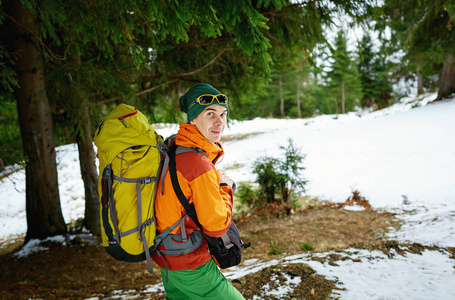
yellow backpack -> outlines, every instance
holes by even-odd
[[[98,187],[101,203],[101,229],[103,245],[108,253],[117,260],[129,262],[138,262],[147,260],[149,271],[152,272],[152,268],[150,256],[155,249],[154,241],[156,233],[156,223],[154,213],[154,201],[156,194],[159,170],[165,152],[162,138],[155,132],[153,127],[149,124],[146,117],[134,107],[124,104],[120,104],[104,118],[96,131],[94,141],[97,148],[97,156],[99,160],[99,183]]]

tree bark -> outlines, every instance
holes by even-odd
[[[338,105],[337,96],[334,97],[335,105],[335,112],[337,118],[338,116]]]
[[[423,84],[423,77],[421,73],[420,74],[420,70],[418,67],[417,72],[417,89],[418,95],[419,95],[424,93]]]
[[[301,116],[301,110],[300,93],[300,86],[302,83],[301,81],[297,80],[297,92],[296,90],[297,96],[297,115],[299,119]]]
[[[345,112],[345,84],[343,81],[341,84],[341,113],[344,114]]]
[[[90,119],[89,106],[87,102],[83,88],[79,83],[80,78],[76,75],[76,82],[73,83],[74,92],[72,94],[71,102],[76,121],[74,125],[76,133],[76,140],[78,147],[80,166],[81,176],[84,183],[85,195],[85,214],[83,226],[87,229],[94,235],[100,236],[100,202],[98,192],[98,175],[95,162],[95,154],[93,148],[93,143],[91,131],[91,123]],[[77,66],[82,66],[80,51],[78,44],[74,42],[72,49],[72,60]]]
[[[280,111],[281,117],[285,117],[284,104],[283,91],[282,82],[282,78],[280,75],[279,79],[279,83],[280,99]]]
[[[100,235],[100,202],[98,194],[98,174],[96,170],[95,159],[95,154],[93,148],[93,143],[91,135],[90,117],[87,103],[85,101],[81,101],[82,105],[81,110],[81,117],[78,126],[83,130],[82,134],[77,134],[77,145],[78,145],[81,175],[84,183],[85,193],[85,211],[84,226],[94,235]]]
[[[455,93],[455,72],[453,56],[452,54],[448,54],[444,61],[442,73],[439,90],[438,92],[438,96],[436,100],[440,100],[448,97],[453,93]]]
[[[52,115],[51,109],[46,92],[43,71],[44,67],[43,56],[39,49],[40,43],[35,34],[38,29],[39,24],[37,19],[32,13],[22,6],[20,1],[10,1],[9,14],[15,21],[9,21],[14,38],[12,45],[20,54],[14,67],[17,74],[18,83],[20,87],[15,90],[14,95],[16,99],[22,139],[24,154],[28,160],[26,166],[26,210],[28,227],[25,241],[35,238],[40,239],[59,234],[65,234],[67,230],[62,213],[60,204],[57,173],[55,147],[53,134]]]

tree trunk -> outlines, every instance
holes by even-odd
[[[67,230],[63,217],[60,204],[57,173],[51,109],[45,89],[45,84],[43,72],[43,57],[39,50],[40,43],[31,32],[36,33],[39,25],[37,19],[32,13],[22,6],[20,1],[9,1],[11,11],[8,14],[19,23],[9,21],[14,38],[12,50],[21,52],[14,67],[20,88],[16,88],[14,95],[16,99],[24,153],[28,160],[26,166],[26,210],[28,227],[25,241],[35,238],[40,239],[59,234],[65,234]]]
[[[338,116],[338,105],[337,96],[334,97],[335,105],[335,112],[337,118]]]
[[[448,97],[453,93],[455,93],[455,70],[454,66],[453,55],[452,54],[448,54],[444,61],[442,73],[439,90],[438,92],[438,96],[436,100],[440,100]]]
[[[422,94],[424,93],[423,86],[423,77],[421,73],[420,72],[420,68],[417,68],[417,81],[418,95]]]
[[[81,176],[84,183],[85,195],[85,216],[83,225],[87,229],[94,235],[100,236],[100,202],[98,192],[98,175],[95,162],[95,154],[93,148],[93,142],[91,132],[91,125],[88,104],[85,100],[85,94],[82,87],[78,84],[80,79],[77,75],[74,87],[75,91],[71,100],[75,112],[80,112],[76,114],[76,121],[74,125],[77,133],[76,138],[78,148],[80,164]],[[74,43],[72,50],[72,60],[76,65],[81,66],[81,58],[78,44]]]
[[[281,117],[285,117],[284,104],[283,91],[282,82],[282,78],[280,75],[279,82],[280,99],[280,111]]]
[[[301,116],[301,111],[300,94],[300,85],[303,83],[298,80],[297,81],[297,93],[296,91],[297,95],[297,115],[299,119]]]
[[[341,84],[341,113],[344,114],[345,112],[345,84],[343,81]]]
[[[95,154],[93,148],[93,143],[91,135],[89,110],[86,101],[80,101],[84,103],[81,108],[81,117],[78,125],[82,129],[82,133],[76,136],[79,153],[80,165],[81,173],[85,189],[85,213],[84,226],[94,235],[100,235],[100,202],[98,194],[98,176],[95,163]]]

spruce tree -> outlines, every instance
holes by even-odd
[[[357,103],[356,102],[360,97],[361,88],[359,76],[357,70],[357,66],[351,54],[347,49],[347,40],[345,30],[339,30],[335,39],[334,46],[331,51],[331,59],[330,66],[331,70],[327,74],[327,78],[331,93],[334,100],[335,112],[338,114],[340,108],[341,113],[352,110]]]
[[[452,1],[440,0],[426,0],[422,1],[410,0],[403,1],[399,0],[386,0],[383,6],[374,14],[379,22],[378,24],[384,28],[388,25],[392,30],[393,38],[403,47],[406,54],[405,59],[409,61],[409,66],[412,67],[414,73],[420,75],[430,75],[435,67],[439,67],[439,86],[438,99],[445,98],[455,92],[455,70],[454,66],[455,44],[455,36],[453,33],[453,21],[455,14],[455,6]]]
[[[249,1],[237,2],[217,2],[194,5],[193,1],[170,2],[166,5],[153,1],[144,2],[130,1],[109,3],[94,1],[78,3],[68,1],[62,9],[60,1],[34,2],[9,1],[1,4],[8,18],[3,20],[2,35],[16,34],[7,38],[12,42],[5,51],[15,54],[17,49],[23,49],[21,56],[11,60],[15,62],[10,69],[19,74],[14,90],[18,108],[23,140],[24,153],[28,158],[26,170],[27,189],[26,193],[28,229],[26,239],[39,238],[66,232],[66,227],[61,213],[56,168],[52,116],[44,71],[48,68],[65,74],[65,81],[59,80],[56,84],[73,85],[73,77],[79,87],[84,86],[75,74],[89,64],[93,65],[90,71],[98,72],[97,67],[109,65],[120,71],[120,79],[113,82],[124,82],[126,86],[138,86],[138,73],[124,71],[139,67],[157,59],[157,55],[145,55],[145,50],[160,51],[172,48],[174,44],[188,41],[188,28],[197,28],[203,44],[203,37],[215,39],[221,35],[221,31],[226,31],[229,40],[242,52],[248,55],[253,61],[267,70],[270,57],[268,51],[270,44],[262,30],[267,28],[266,19]],[[80,112],[89,103],[94,101],[85,98],[96,90],[89,88],[104,82],[100,80],[75,94],[65,93],[70,96],[61,103],[68,112]],[[78,131],[83,131],[84,145],[90,145],[88,129],[76,127]],[[270,9],[280,9],[284,1],[272,1]],[[107,83],[108,89],[102,94],[107,95],[113,93],[112,82]],[[71,115],[70,120],[88,116],[86,110],[84,114]],[[159,77],[153,84],[167,83],[167,78]],[[80,54],[73,46],[76,42],[81,48]],[[71,101],[72,96],[80,97]]]
[[[1,58],[5,63],[0,65],[6,77],[1,79],[2,88],[8,93],[14,92],[19,113],[24,152],[27,157],[27,213],[34,217],[29,220],[27,239],[52,235],[66,230],[59,206],[58,185],[56,174],[54,140],[61,141],[61,137],[54,139],[54,132],[60,133],[71,127],[70,138],[78,137],[81,150],[89,150],[91,135],[86,125],[96,126],[100,117],[96,111],[109,109],[118,102],[137,103],[152,118],[158,116],[157,107],[172,107],[181,92],[196,82],[208,82],[232,95],[233,116],[244,108],[242,101],[256,99],[269,75],[270,64],[280,62],[280,53],[288,49],[295,51],[309,49],[322,37],[322,25],[329,22],[334,11],[340,9],[357,10],[360,6],[354,1],[293,3],[283,0],[261,1],[210,1],[206,2],[182,1],[86,1],[80,2],[8,0],[1,2],[0,29],[3,40],[8,41],[0,50]],[[51,208],[55,222],[49,218],[46,209]],[[20,28],[24,29],[17,35],[10,34]],[[292,59],[291,55],[282,60],[288,63]],[[34,173],[37,169],[47,174]],[[88,122],[88,112],[92,119]],[[86,172],[94,174],[92,169]]]
[[[362,107],[370,107],[374,104],[377,93],[376,75],[373,64],[374,64],[375,54],[373,51],[373,47],[372,40],[370,33],[367,31],[363,36],[361,41],[358,47],[360,51],[358,69],[362,86],[362,91],[363,95],[361,99],[361,103]]]
[[[372,37],[370,31],[366,31],[358,45],[359,51],[358,71],[359,71],[363,94],[361,102],[362,107],[372,107],[373,105],[378,108],[382,108],[389,105],[389,101],[392,89],[390,81],[389,69],[390,69],[386,50],[384,44],[381,42],[381,51],[377,52],[374,51]]]

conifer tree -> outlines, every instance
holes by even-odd
[[[27,188],[26,195],[28,229],[26,239],[39,238],[66,232],[66,226],[63,219],[60,206],[55,159],[55,152],[51,110],[44,73],[49,63],[59,66],[58,70],[66,69],[71,71],[81,69],[83,63],[78,63],[70,69],[66,61],[67,54],[82,62],[98,60],[119,67],[123,57],[131,58],[130,66],[140,67],[146,59],[153,60],[157,57],[143,55],[144,49],[157,49],[188,40],[187,29],[191,26],[198,29],[201,37],[216,38],[225,30],[238,48],[267,70],[270,57],[268,50],[270,44],[262,30],[267,28],[265,17],[247,1],[239,2],[217,2],[194,5],[193,1],[170,2],[166,5],[153,1],[144,2],[134,1],[127,1],[123,3],[90,1],[81,3],[67,2],[62,9],[60,1],[34,2],[30,1],[10,1],[2,4],[2,9],[8,18],[0,20],[5,23],[1,35],[7,35],[9,31],[17,34],[8,38],[12,41],[5,53],[14,53],[19,49],[23,49],[21,55],[11,61],[17,60],[10,70],[14,70],[19,75],[14,89],[17,102],[23,140],[24,153],[28,158],[26,173]],[[123,82],[131,86],[137,74],[133,72],[131,78],[124,74]],[[279,0],[266,3],[275,9],[280,9],[284,2]],[[83,98],[64,103],[66,108],[72,108],[71,103],[86,103]],[[76,53],[72,45],[78,42],[85,50],[80,54]],[[84,105],[76,107],[75,111],[81,111]],[[15,78],[5,84],[15,83]],[[85,145],[90,144],[90,140],[85,140]],[[82,90],[81,95],[88,94]]]
[[[440,79],[439,86],[438,99],[445,98],[455,92],[455,69],[454,65],[455,45],[455,36],[453,33],[453,20],[455,16],[455,6],[452,1],[440,0],[426,0],[422,1],[410,0],[403,1],[399,0],[386,0],[383,7],[379,8],[379,12],[375,13],[379,22],[378,24],[384,28],[389,25],[392,30],[393,37],[403,47],[406,54],[406,58],[409,62],[409,66],[413,68],[414,73],[425,74],[430,74],[435,66],[439,66],[439,75]]]
[[[392,84],[394,75],[392,71],[398,64],[389,60],[387,48],[388,48],[387,44],[384,40],[381,44],[379,52],[377,53],[374,61],[373,68],[376,73],[377,82],[376,91],[376,103],[379,109],[386,107],[391,105],[390,100],[392,96],[392,90],[393,92]]]
[[[370,33],[367,31],[363,36],[361,41],[358,47],[360,51],[360,60],[358,66],[362,87],[362,91],[363,95],[361,101],[362,107],[371,107],[375,102],[377,86],[376,85],[376,75],[373,67],[375,55],[373,52],[373,48],[372,39]]]
[[[347,111],[352,110],[357,103],[356,102],[360,97],[360,83],[357,71],[357,66],[349,51],[347,49],[347,40],[345,30],[339,30],[335,39],[333,50],[331,50],[331,69],[327,74],[328,84],[335,103],[335,112],[338,113],[338,107],[341,107],[341,113],[345,113]]]
[[[0,32],[4,41],[12,41],[0,49],[2,74],[6,74],[6,79],[1,79],[2,86],[14,91],[19,112],[24,153],[29,159],[27,166],[27,213],[34,217],[29,220],[27,239],[57,234],[66,230],[59,206],[58,187],[55,162],[54,131],[62,132],[63,123],[76,129],[72,133],[80,138],[81,151],[91,146],[87,123],[87,106],[92,114],[99,107],[108,109],[117,102],[139,103],[151,117],[158,107],[172,107],[178,94],[194,83],[204,81],[231,93],[238,101],[233,101],[233,113],[242,102],[259,91],[268,77],[270,63],[280,61],[279,54],[286,49],[310,49],[322,35],[322,24],[329,22],[333,11],[339,9],[358,10],[357,1],[292,3],[284,0],[260,1],[211,1],[207,2],[181,1],[102,1],[64,2],[55,0],[41,1],[24,1],[7,0],[0,3]],[[15,30],[21,29],[20,35],[9,35]],[[292,55],[283,59],[288,63]],[[48,211],[56,221],[49,219]],[[43,183],[43,178],[53,179]],[[35,124],[28,124],[31,117]],[[36,193],[38,187],[44,191]]]
[[[361,102],[362,107],[371,107],[375,104],[377,107],[382,108],[389,105],[389,100],[391,96],[391,87],[389,71],[389,63],[387,60],[387,55],[385,49],[384,43],[381,44],[382,51],[376,52],[374,51],[372,37],[370,32],[366,31],[358,45],[359,51],[358,71],[359,71],[363,94]]]

